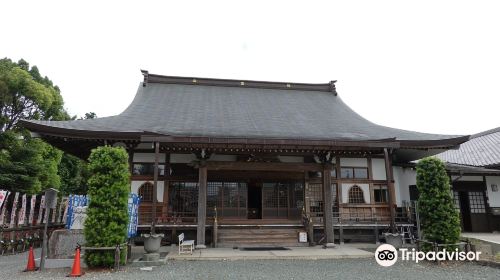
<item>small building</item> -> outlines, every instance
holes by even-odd
[[[316,230],[316,242],[333,243],[333,239],[351,229],[351,239],[363,235],[362,230],[375,228],[376,233],[400,222],[397,216],[404,207],[404,200],[409,200],[411,174],[398,166],[454,148],[468,140],[469,136],[436,135],[391,128],[375,124],[363,118],[345,104],[336,92],[335,81],[323,84],[314,84],[161,76],[143,71],[144,80],[140,83],[135,99],[123,113],[115,116],[86,120],[60,121],[21,121],[23,126],[60,149],[83,158],[88,156],[92,148],[103,145],[123,146],[129,152],[131,169],[131,190],[143,196],[139,222],[146,231],[153,222],[160,230],[172,233],[191,230],[196,233],[197,245],[203,245],[217,239],[220,245],[287,243],[296,242],[296,233],[304,228],[304,218],[313,223]],[[213,224],[216,216],[220,229],[217,236],[213,236]],[[380,108],[382,113],[390,113],[390,108]],[[155,176],[155,164],[159,171]]]
[[[460,211],[462,230],[468,232],[483,232],[500,231],[500,127],[477,134],[472,135],[470,140],[462,144],[459,149],[447,151],[436,156],[447,163],[447,169],[451,177],[453,192],[456,208]]]

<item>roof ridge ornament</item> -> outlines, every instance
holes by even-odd
[[[146,86],[148,82],[149,74],[150,73],[146,70],[141,69],[140,71],[141,71],[144,77],[143,83],[143,87],[147,87]]]
[[[330,87],[330,91],[336,96],[339,94],[337,93],[335,84],[337,81],[338,80],[333,80],[329,82]]]

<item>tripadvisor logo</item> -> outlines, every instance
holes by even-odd
[[[445,249],[435,252],[433,251],[429,252],[417,251],[414,249],[402,248],[398,250],[393,246],[389,244],[383,244],[378,247],[375,253],[375,259],[378,264],[385,267],[388,267],[393,265],[397,262],[399,253],[401,256],[401,261],[413,261],[417,263],[424,260],[433,261],[475,261],[479,260],[479,256],[482,252],[469,252],[459,251],[457,248],[453,251],[448,251]]]
[[[398,258],[398,253],[395,247],[389,244],[383,244],[378,247],[375,253],[375,258],[377,263],[382,266],[387,267],[391,266],[395,264]]]

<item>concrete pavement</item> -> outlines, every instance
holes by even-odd
[[[468,238],[472,238],[488,242],[495,243],[500,245],[500,233],[462,233],[461,236],[464,237]]]
[[[295,259],[311,260],[324,259],[364,258],[372,258],[374,253],[348,246],[338,245],[334,248],[324,249],[320,246],[310,247],[286,247],[290,250],[277,250],[255,251],[250,251],[228,248],[211,248],[200,250],[195,250],[192,255],[190,254],[178,255],[177,247],[173,246],[167,257],[168,260],[265,260],[274,259],[278,260]]]

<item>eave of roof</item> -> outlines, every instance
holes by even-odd
[[[491,169],[480,167],[464,165],[450,163],[446,163],[446,168],[451,174],[472,175],[493,175],[500,176],[500,170]]]

